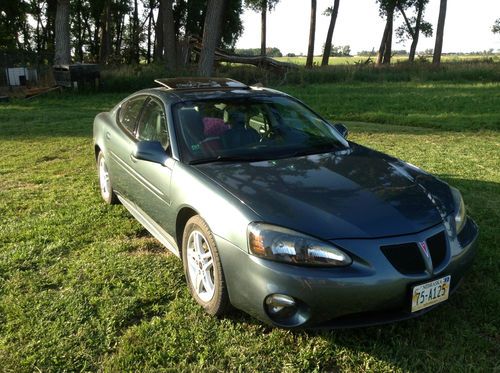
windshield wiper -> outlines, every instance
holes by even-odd
[[[287,157],[295,157],[316,154],[328,153],[333,152],[338,150],[342,147],[337,144],[322,144],[320,145],[319,145],[308,148],[301,149],[291,153],[290,155],[287,155]]]
[[[194,165],[207,163],[222,162],[248,162],[264,160],[261,158],[245,156],[226,156],[218,155],[220,156],[199,159],[193,160],[187,164]]]

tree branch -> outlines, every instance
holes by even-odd
[[[402,14],[409,32],[412,38],[414,38],[415,32],[411,26],[411,25],[405,13],[403,8],[399,2],[399,0],[397,3],[397,7],[401,14]]]

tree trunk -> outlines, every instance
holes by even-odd
[[[107,64],[109,61],[109,57],[111,53],[111,41],[112,43],[111,36],[112,32],[111,31],[111,22],[112,24],[111,16],[111,12],[110,8],[111,4],[109,0],[105,2],[101,23],[101,29],[99,55],[99,62],[102,64]]]
[[[315,0],[311,0],[311,5],[310,26],[309,39],[307,59],[306,62],[306,68],[312,68],[313,64],[314,50],[315,35],[316,19],[316,15],[317,1]]]
[[[46,25],[43,33],[44,37],[43,43],[46,57],[51,58],[55,57],[55,21],[57,12],[58,4],[58,0],[47,0],[47,4],[45,12],[46,21]]]
[[[214,58],[215,49],[219,41],[218,39],[220,34],[218,29],[221,23],[223,8],[223,0],[208,0],[206,15],[204,25],[202,47],[198,69],[199,75],[207,77],[213,74]]]
[[[155,62],[161,61],[163,58],[164,41],[163,40],[163,26],[164,22],[163,15],[163,5],[162,5],[164,0],[161,0],[159,6],[155,29],[155,41],[154,58]]]
[[[266,56],[266,31],[267,27],[266,23],[267,7],[267,0],[262,0],[261,19],[261,56]]]
[[[414,62],[416,51],[417,46],[419,37],[421,21],[423,12],[424,5],[422,0],[421,0],[417,3],[418,9],[418,10],[415,27],[413,35],[412,43],[410,48],[409,57],[409,62]]]
[[[55,47],[54,64],[58,65],[61,64],[69,64],[71,59],[70,52],[70,36],[69,11],[70,5],[69,0],[57,0],[57,7],[55,27]]]
[[[95,27],[93,32],[93,36],[90,47],[92,55],[94,61],[98,62],[99,46],[100,25],[100,23],[96,19]],[[90,29],[91,25],[88,25],[89,29]]]
[[[150,10],[148,16],[148,25],[147,44],[147,64],[151,63],[152,55],[151,51],[152,41],[152,37],[151,39],[152,33],[152,27],[153,9],[153,5],[151,0],[149,4],[150,6]]]
[[[332,39],[335,26],[338,13],[339,4],[340,0],[335,0],[332,12],[328,31],[322,58],[321,66],[326,66],[328,65],[331,52],[332,44]]]
[[[123,38],[123,31],[125,27],[124,22],[124,16],[121,12],[117,12],[116,15],[115,22],[114,22],[116,26],[116,37],[114,45],[115,45],[115,50],[117,55],[121,57],[121,50]]]
[[[82,0],[78,0],[76,3],[76,24],[77,34],[76,36],[77,40],[77,44],[75,47],[75,53],[78,57],[78,61],[83,62],[84,58],[83,48],[84,36],[82,21]]]
[[[164,57],[166,60],[167,68],[170,70],[175,70],[177,61],[176,54],[176,39],[174,19],[173,12],[173,0],[162,0],[163,10],[163,29],[164,51]]]
[[[394,8],[392,8],[388,14],[387,19],[388,27],[388,31],[385,46],[383,61],[382,63],[385,64],[390,64],[391,59],[392,55],[392,42],[393,26],[394,12]]]
[[[433,59],[433,65],[439,65],[441,60],[442,48],[444,33],[444,29],[446,14],[447,0],[440,0],[440,8],[436,33],[436,38]]]
[[[131,47],[132,51],[132,62],[138,64],[140,61],[139,43],[140,37],[139,21],[138,8],[138,0],[134,0],[134,8],[132,24],[132,29],[133,29],[132,33],[133,37],[132,38],[132,43]]]
[[[379,49],[378,53],[377,58],[376,64],[379,65],[381,64],[385,53],[385,51],[387,40],[389,34],[389,30],[390,26],[388,20],[386,20],[386,24]]]

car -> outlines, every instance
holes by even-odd
[[[120,203],[163,245],[182,260],[186,282],[195,301],[211,315],[222,316],[235,307],[270,325],[286,328],[333,328],[366,326],[403,320],[422,315],[445,301],[458,287],[472,263],[477,247],[478,227],[466,213],[463,198],[457,189],[413,165],[348,140],[348,129],[342,124],[332,124],[303,103],[287,94],[258,85],[251,86],[226,78],[172,78],[155,80],[159,87],[142,90],[125,98],[112,109],[95,116],[93,133],[100,191],[105,203]]]

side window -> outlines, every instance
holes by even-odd
[[[139,140],[154,141],[159,141],[165,150],[169,144],[169,137],[163,105],[158,100],[151,99],[146,105],[140,118],[137,133],[137,137]]]
[[[140,97],[138,98],[134,98],[122,104],[119,114],[118,119],[119,123],[131,133],[133,134],[137,120],[142,108],[145,101],[145,97]]]

